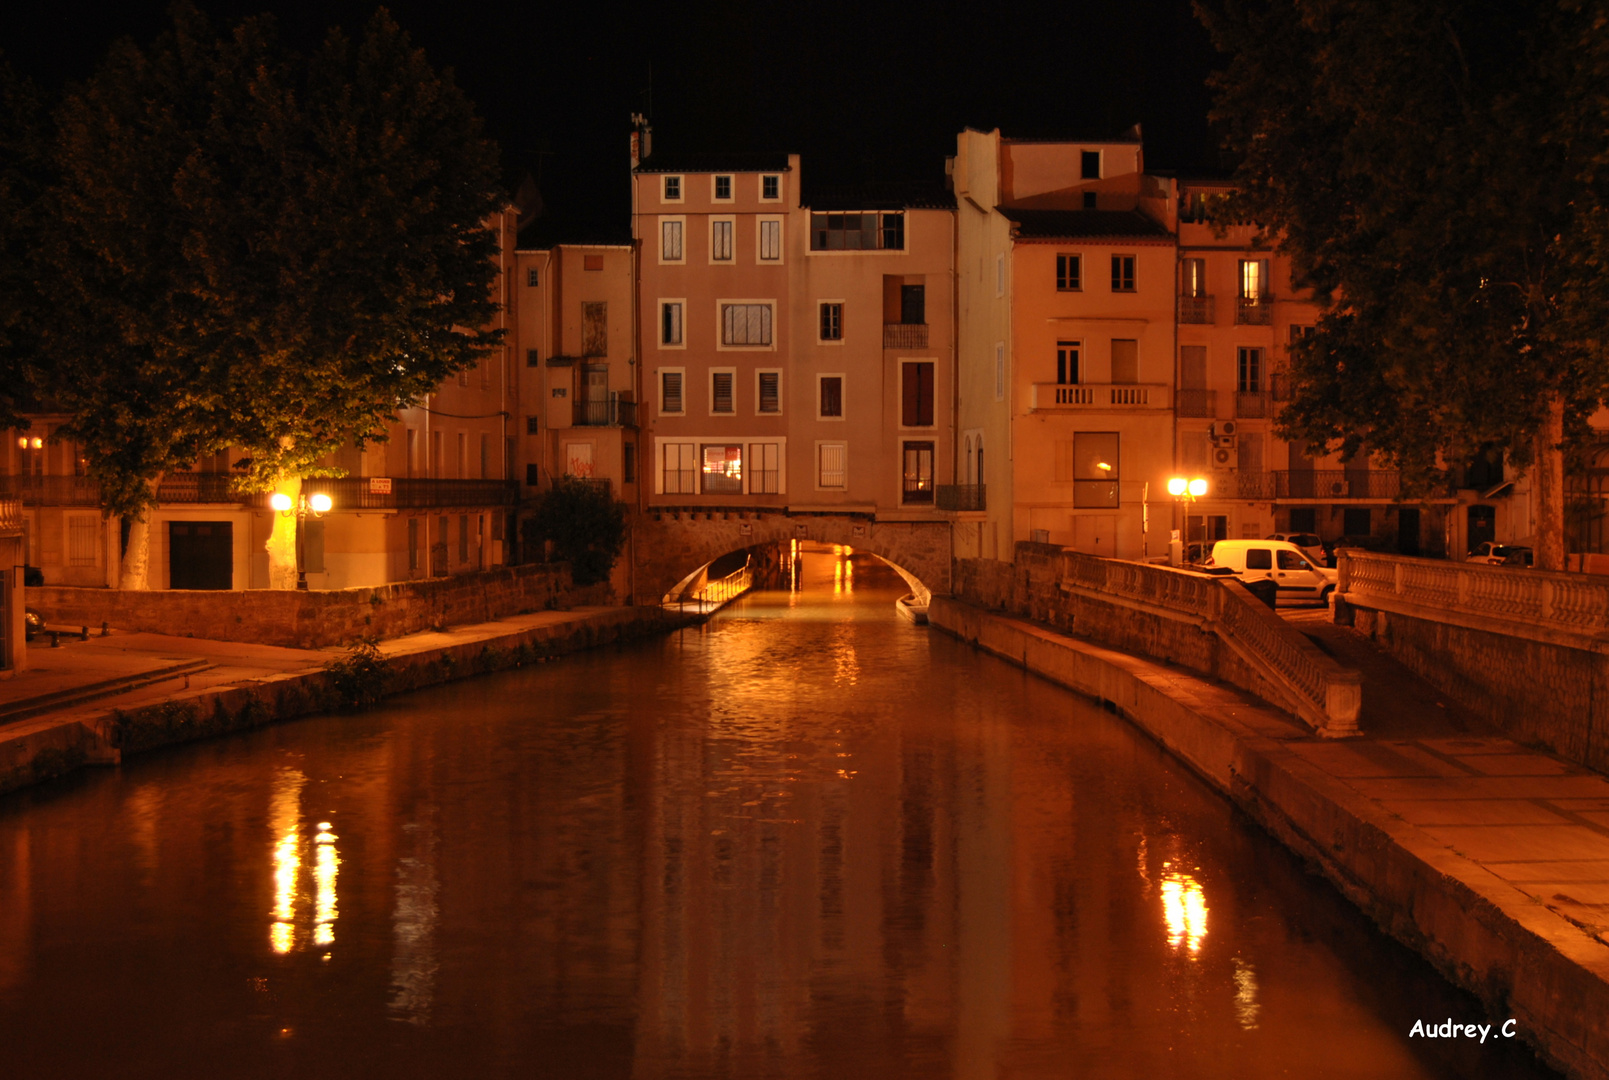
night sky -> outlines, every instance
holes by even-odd
[[[1203,79],[1217,60],[1187,0],[1085,0],[1012,9],[979,4],[767,3],[731,0],[709,3],[441,3],[401,0],[388,7],[438,67],[451,66],[502,148],[511,181],[525,170],[538,176],[546,208],[541,230],[548,239],[622,239],[626,235],[629,114],[649,113],[658,150],[771,150],[800,152],[808,179],[831,182],[937,178],[962,126],[1001,127],[1006,134],[1103,136],[1143,122],[1149,168],[1202,169],[1220,165],[1205,118],[1209,102]],[[90,4],[69,0],[0,4],[0,52],[18,69],[51,88],[90,73],[111,41],[126,34],[147,42],[166,24],[165,3]],[[299,46],[314,43],[331,23],[359,29],[376,5],[358,0],[202,0],[200,7],[221,24],[268,9],[277,15],[284,38]]]

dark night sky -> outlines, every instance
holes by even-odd
[[[1203,78],[1216,59],[1186,0],[1071,0],[1039,9],[946,3],[892,5],[834,0],[787,5],[744,2],[625,4],[603,2],[451,4],[398,0],[388,6],[437,66],[450,66],[485,118],[511,172],[539,172],[552,230],[563,238],[617,238],[626,231],[629,114],[650,112],[658,150],[791,150],[804,154],[804,172],[816,180],[937,179],[961,126],[1000,127],[1008,134],[1115,134],[1138,120],[1144,124],[1149,168],[1210,167],[1216,163]],[[89,74],[111,41],[126,34],[146,42],[166,24],[165,3],[90,4],[72,0],[33,0],[0,9],[0,52],[21,71],[52,87]],[[199,0],[203,10],[220,23],[271,9],[291,43],[310,44],[333,22],[355,30],[376,7],[372,0]]]

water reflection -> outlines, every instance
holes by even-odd
[[[339,859],[336,849],[336,837],[331,831],[331,822],[320,822],[314,839],[316,855],[314,873],[316,892],[315,923],[313,937],[314,945],[322,947],[330,945],[334,940],[334,923],[337,916],[336,887]]]
[[[438,915],[438,892],[434,807],[426,807],[420,819],[403,825],[404,841],[410,852],[398,859],[392,920],[393,950],[391,965],[391,995],[387,1007],[400,1018],[416,1025],[429,1023],[438,967],[435,938]]]
[[[297,768],[282,768],[273,789],[270,817],[271,827],[276,838],[272,852],[274,889],[270,943],[274,951],[281,954],[290,952],[295,944],[295,909],[301,866],[300,835],[301,810],[300,795],[307,778]]]
[[[1170,869],[1163,877],[1160,890],[1169,946],[1175,950],[1183,946],[1193,958],[1199,954],[1206,934],[1207,907],[1203,890],[1199,882],[1191,875]]]

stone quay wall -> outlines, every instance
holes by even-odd
[[[58,586],[27,588],[26,604],[40,611],[51,626],[99,628],[104,622],[114,629],[308,648],[347,644],[369,637],[387,639],[434,628],[489,621],[515,614],[613,602],[607,584],[574,589],[567,564],[529,564],[449,577],[337,590],[128,590]]]
[[[1361,704],[1361,678],[1355,670],[1343,668],[1233,581],[1192,572],[1081,554],[1048,544],[1018,542],[1012,563],[978,559],[957,560],[952,577],[954,597],[973,605],[1022,617],[1115,648],[1165,661],[1236,686],[1284,710],[1327,737],[1355,736]]]
[[[1545,572],[1513,567],[1449,562],[1345,550],[1340,553],[1337,618],[1367,635],[1433,685],[1519,741],[1542,746],[1589,768],[1609,772],[1609,577]]]

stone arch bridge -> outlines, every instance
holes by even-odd
[[[846,545],[878,556],[900,573],[918,594],[949,594],[951,570],[951,528],[947,521],[875,521],[867,514],[791,514],[781,511],[685,510],[652,510],[634,515],[632,530],[634,603],[654,604],[685,578],[722,555],[749,547],[794,540]]]

